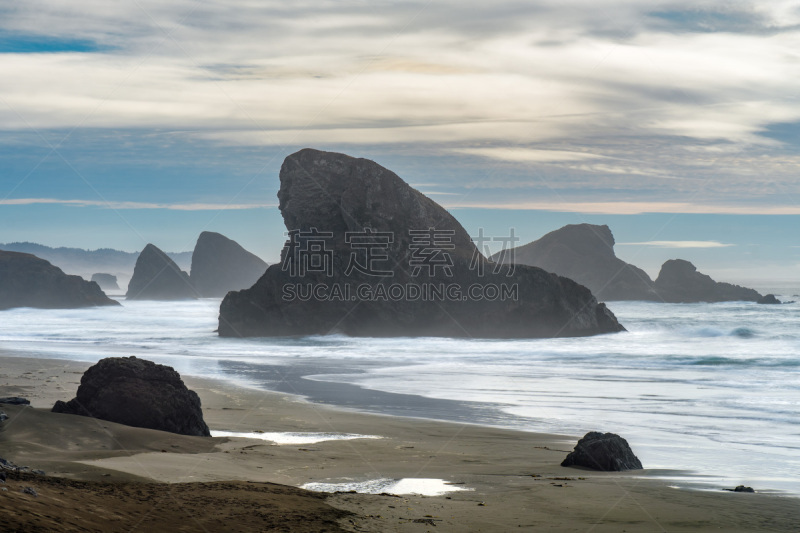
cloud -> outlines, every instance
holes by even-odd
[[[691,248],[719,248],[735,246],[734,244],[728,244],[715,241],[649,241],[645,242],[616,243],[617,245],[626,246],[647,246],[661,248],[676,248],[680,249]]]
[[[321,146],[345,149],[357,145],[379,148],[402,144],[450,161],[454,153],[465,157],[459,166],[488,169],[460,179],[462,189],[481,188],[488,179],[499,189],[535,190],[543,182],[566,196],[582,194],[586,188],[605,192],[598,205],[615,196],[637,203],[637,190],[668,203],[727,207],[761,196],[767,205],[800,191],[795,169],[796,136],[779,125],[800,123],[800,69],[792,27],[800,23],[800,14],[792,1],[740,2],[730,8],[716,2],[676,0],[660,7],[634,0],[504,1],[465,8],[457,2],[386,2],[376,6],[357,1],[253,2],[249,0],[110,3],[102,0],[33,0],[0,9],[0,32],[11,49],[31,36],[62,49],[59,53],[0,53],[0,128],[6,132],[88,129],[160,131],[216,145],[251,147]],[[508,194],[504,203],[531,203],[529,198]]]
[[[446,192],[434,191],[420,190],[421,193],[426,195],[429,196],[461,196],[461,194],[453,192]]]
[[[456,9],[453,4],[390,3],[378,11],[365,10],[363,4],[318,2],[290,9],[275,3],[234,2],[229,5],[176,2],[164,7],[154,2],[113,8],[85,0],[68,10],[58,2],[40,1],[9,12],[3,24],[12,31],[31,31],[32,21],[54,33],[53,40],[76,34],[88,42],[117,42],[119,52],[5,55],[0,60],[0,88],[8,105],[37,127],[70,127],[81,121],[102,127],[178,127],[240,129],[258,124],[261,130],[387,129],[387,138],[399,127],[429,127],[449,123],[471,124],[520,122],[534,138],[582,138],[611,123],[661,134],[747,141],[771,117],[798,116],[794,103],[785,102],[800,88],[787,54],[790,41],[726,33],[675,35],[668,33],[640,33],[623,43],[586,34],[613,8],[619,28],[634,24],[642,14],[634,2],[613,1],[594,7],[574,1],[563,7],[547,2],[528,7],[524,2],[506,2],[473,10]],[[553,40],[551,20],[571,36],[558,46],[536,46],[537,39]],[[501,130],[473,128],[468,138],[509,141]],[[25,127],[13,115],[4,128]],[[761,107],[748,112],[746,102],[761,101]],[[435,134],[419,141],[439,141]],[[725,109],[714,108],[721,101],[728,104]],[[643,122],[637,110],[646,110]]]
[[[17,199],[0,199],[0,205],[19,206],[42,204],[60,205],[80,207],[95,207],[118,210],[139,209],[160,209],[182,211],[206,211],[239,210],[271,208],[277,207],[277,204],[235,204],[213,203],[161,203],[93,200],[42,198],[21,198]]]
[[[494,147],[490,148],[461,148],[453,149],[453,152],[463,154],[480,156],[504,161],[519,162],[541,162],[545,163],[552,162],[579,161],[590,159],[604,158],[605,156],[590,153],[562,150],[549,150],[528,148],[512,147]]]
[[[684,203],[680,202],[630,202],[620,201],[614,202],[526,201],[465,201],[441,202],[448,209],[476,208],[484,209],[528,210],[609,215],[637,215],[649,213],[705,214],[751,215],[800,215],[800,205],[762,205],[746,206]]]

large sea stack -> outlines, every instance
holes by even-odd
[[[51,411],[57,413],[72,414],[91,417],[132,426],[172,432],[185,435],[210,436],[210,432],[203,419],[200,400],[197,394],[186,387],[179,374],[171,367],[132,357],[112,357],[103,359],[88,369],[83,375],[75,398],[67,402],[57,401]]]
[[[286,157],[280,172],[279,206],[290,238],[282,252],[281,263],[271,266],[252,288],[227,294],[220,307],[219,334],[223,336],[274,336],[340,333],[357,336],[546,337],[558,336],[582,336],[624,330],[612,313],[585,288],[573,281],[531,266],[495,265],[482,256],[462,226],[447,211],[378,163],[341,154],[305,149]]]
[[[268,266],[265,262],[242,247],[236,242],[218,233],[210,232],[202,232],[197,241],[192,257],[190,280],[200,297],[220,297],[232,290],[238,290],[251,287],[264,273]]]
[[[188,275],[177,266],[175,262],[171,259],[161,250],[152,244],[148,244],[141,252],[136,262],[132,279],[129,283],[126,298],[133,300],[176,300],[196,298],[197,294],[192,286]]]
[[[500,252],[493,257],[497,262],[513,263],[535,266],[574,280],[590,289],[597,299],[602,301],[617,300],[657,300],[653,281],[643,270],[616,257],[614,250],[615,240],[609,227],[605,225],[579,224],[565,226],[547,234],[538,240],[516,248]]]
[[[755,290],[728,283],[714,281],[710,276],[700,273],[692,263],[679,259],[665,261],[654,284],[659,296],[664,302],[675,303],[718,302],[729,301],[748,301],[757,302],[764,297]]]
[[[0,251],[0,310],[19,307],[28,307],[57,309],[115,305],[120,305],[117,301],[108,298],[96,283],[87,281],[76,275],[67,275],[61,269],[42,259],[30,254],[4,251]]]

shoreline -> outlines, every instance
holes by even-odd
[[[704,472],[715,476],[694,476],[702,485],[749,486],[800,494],[799,478],[785,474],[800,468],[800,460],[793,452],[796,416],[782,414],[780,405],[790,405],[794,397],[790,369],[796,365],[795,333],[790,308],[727,304],[719,323],[702,316],[714,306],[625,304],[626,323],[636,324],[635,333],[587,338],[522,341],[471,341],[447,339],[361,339],[339,336],[261,339],[221,339],[211,333],[217,309],[212,300],[199,302],[132,302],[123,308],[70,311],[9,311],[4,346],[20,355],[91,361],[106,357],[135,355],[175,367],[181,374],[234,380],[248,387],[276,388],[276,384],[250,379],[268,364],[285,375],[284,365],[290,368],[289,385],[276,375],[277,384],[320,401],[320,392],[330,387],[341,389],[338,398],[329,398],[329,403],[355,402],[355,408],[407,416],[464,421],[526,431],[581,435],[590,430],[614,431],[625,436],[646,466],[681,471],[681,478]],[[422,409],[397,411],[403,397],[378,395],[379,404],[370,399],[359,401],[375,390],[416,396]],[[494,410],[477,411],[473,402],[494,405]],[[310,380],[292,378],[291,374],[310,374]],[[316,379],[352,385],[329,385]]]
[[[491,420],[499,420],[505,416],[500,405],[474,401],[445,399],[366,388],[351,383],[313,378],[319,376],[339,373],[343,369],[334,367],[324,368],[316,366],[312,369],[299,364],[293,365],[280,365],[233,361],[219,361],[227,378],[218,378],[235,386],[242,386],[252,390],[286,394],[300,398],[312,404],[359,413],[381,416],[399,417],[450,423],[467,424],[496,429],[520,430],[498,422],[492,425]],[[235,377],[243,370],[249,373],[246,380]],[[215,379],[202,376],[192,376],[196,379]],[[348,372],[357,371],[348,368]]]
[[[237,372],[226,369],[225,374],[228,378],[218,378],[234,386],[241,386],[254,391],[289,395],[312,405],[343,411],[374,416],[397,417],[413,420],[473,426],[490,429],[556,437],[566,442],[576,443],[586,432],[596,429],[588,428],[582,434],[556,433],[531,429],[503,422],[507,418],[500,405],[462,400],[462,401],[407,394],[364,388],[352,383],[314,379],[305,376],[335,374],[338,369],[314,367],[314,371],[301,365],[280,365],[233,361],[221,361],[221,365],[249,371],[246,385],[243,379],[234,377]],[[642,475],[642,479],[658,481],[677,486],[682,490],[712,492],[741,484],[721,476],[698,470],[659,467],[646,469],[649,475]],[[800,494],[768,487],[761,487],[759,493],[800,499]],[[621,430],[612,427],[604,429],[618,434]],[[215,379],[202,376],[192,376],[188,379]],[[421,414],[423,411],[440,415],[438,417]],[[528,419],[517,415],[516,422]]]
[[[349,531],[419,531],[419,524],[407,519],[432,516],[438,531],[506,531],[510,529],[544,527],[560,530],[581,529],[643,531],[663,530],[698,531],[722,528],[732,531],[792,530],[800,518],[796,498],[771,494],[747,494],[670,488],[670,483],[647,472],[604,473],[558,466],[577,438],[467,424],[358,412],[314,403],[288,394],[237,387],[225,381],[185,376],[183,381],[200,395],[206,420],[211,430],[250,431],[324,432],[377,435],[383,438],[329,441],[303,445],[277,445],[264,441],[234,437],[188,437],[120,425],[72,415],[48,413],[55,400],[73,398],[83,370],[91,364],[70,361],[0,356],[0,396],[17,395],[29,397],[34,408],[2,406],[11,418],[0,432],[4,458],[67,479],[97,481],[151,481],[168,483],[241,481],[299,486],[311,482],[329,483],[412,478],[440,479],[473,490],[454,492],[441,496],[387,496],[343,493],[326,496],[328,505],[356,514],[340,526]]]
[[[221,363],[249,369],[258,367],[260,384],[255,383],[252,378],[244,379],[226,371],[226,377],[212,377],[187,374],[181,377],[191,390],[236,390],[254,395],[272,396],[312,410],[369,417],[404,420],[410,424],[417,423],[443,424],[456,427],[467,426],[491,431],[517,433],[553,439],[560,444],[565,443],[562,450],[565,455],[583,435],[537,431],[500,423],[491,424],[489,413],[502,413],[498,405],[435,398],[363,388],[354,384],[305,378],[308,369],[298,366],[256,364],[236,361],[221,361]],[[681,490],[713,493],[726,490],[739,483],[705,471],[663,467],[640,470],[624,473],[629,477],[662,483]],[[56,359],[10,355],[0,350],[0,369],[4,368],[8,359],[21,360],[23,367],[40,360],[44,368],[76,365],[72,371],[80,374],[94,363],[67,359]],[[73,397],[80,381],[74,381],[73,392],[65,397],[53,395],[53,390],[48,390],[42,399],[31,398],[31,406],[50,409],[57,399],[66,401]],[[760,494],[799,499],[800,495],[787,491],[761,486],[756,488]],[[265,385],[263,374],[278,373],[280,387],[270,388]],[[442,414],[437,418],[414,413],[414,408]],[[625,434],[616,428],[604,428],[604,430],[619,434],[624,438]],[[247,431],[221,427],[210,429],[221,431]],[[400,403],[390,407],[390,401],[400,399]],[[297,430],[291,423],[285,431]],[[345,399],[343,403],[336,403],[332,398]],[[475,421],[476,415],[481,415],[479,421]],[[263,428],[255,431],[271,431]]]
[[[306,406],[313,411],[326,410],[336,413],[405,420],[410,424],[414,422],[474,427],[492,431],[518,433],[555,439],[560,443],[570,443],[562,452],[567,454],[583,434],[554,433],[533,430],[502,423],[491,423],[489,413],[502,413],[498,405],[435,398],[363,388],[355,384],[304,378],[311,373],[301,366],[269,365],[235,361],[220,361],[224,365],[258,370],[258,384],[251,378],[237,377],[234,372],[226,372],[224,377],[212,377],[187,374],[181,376],[187,386],[199,390],[231,389],[258,395],[262,394],[286,400],[293,404]],[[637,471],[626,472],[628,476],[672,486],[676,489],[712,493],[726,490],[741,483],[707,471],[664,467],[644,468],[644,475],[637,475]],[[56,359],[11,355],[0,350],[0,369],[4,368],[7,358],[31,362],[42,361],[42,368],[76,365],[80,373],[94,363],[67,359]],[[32,406],[50,409],[57,399],[66,401],[73,397],[79,383],[75,380],[72,396],[53,396],[51,391],[38,402],[32,401]],[[759,493],[798,499],[800,495],[789,491],[760,486],[755,488]],[[269,388],[263,378],[270,373],[277,373],[279,387]],[[612,427],[586,430],[610,431],[625,437],[624,431]],[[441,413],[439,418],[414,413],[420,411]],[[212,428],[212,430],[229,431],[231,428]],[[400,399],[398,404],[390,405],[391,401]],[[341,404],[334,399],[345,399]],[[290,426],[287,432],[296,428]]]
[[[353,384],[304,378],[307,369],[297,366],[266,365],[231,361],[220,361],[224,364],[247,369],[257,368],[261,384],[256,384],[252,378],[245,379],[226,372],[227,377],[214,377],[187,375],[181,377],[190,389],[193,383],[200,389],[214,387],[210,384],[218,384],[224,388],[240,389],[255,394],[273,395],[277,398],[290,398],[291,402],[308,406],[311,410],[328,409],[337,412],[374,417],[399,418],[411,423],[415,422],[464,426],[553,438],[560,443],[571,443],[562,447],[565,456],[583,435],[529,430],[500,423],[492,424],[488,415],[501,412],[497,405],[425,397],[363,388]],[[630,477],[659,482],[682,490],[714,492],[739,483],[727,482],[723,477],[693,470],[660,467],[645,469],[646,475],[637,475],[637,471],[627,473]],[[84,370],[93,364],[89,362],[8,355],[0,352],[0,364],[7,357],[24,360],[41,361],[55,365],[73,364]],[[758,492],[778,496],[800,498],[800,494],[762,487]],[[38,404],[32,401],[33,406],[50,408],[56,399],[69,400],[70,396],[46,400]],[[439,418],[413,414],[413,408],[442,414]],[[264,380],[264,374],[277,373],[279,380]],[[342,405],[333,401],[332,397],[344,398],[349,405]],[[265,382],[275,382],[282,386],[275,388],[267,387]],[[400,405],[390,406],[389,402],[400,399]],[[231,428],[212,428],[212,430],[227,431]],[[619,433],[615,428],[606,428],[607,431]],[[477,415],[482,415],[479,422],[474,420]],[[378,404],[385,410],[375,409]],[[77,391],[78,382],[74,382],[74,387]]]

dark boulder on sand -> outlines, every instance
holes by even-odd
[[[30,405],[30,401],[28,399],[21,397],[2,397],[0,400],[0,404],[17,405]]]
[[[643,469],[642,464],[634,454],[626,440],[618,435],[611,433],[589,432],[583,438],[579,440],[574,450],[567,455],[561,466],[578,466],[603,471],[621,471]]]
[[[599,301],[617,300],[658,300],[653,281],[643,270],[616,257],[614,250],[615,239],[608,225],[577,224],[565,226],[549,233],[536,241],[514,248],[499,252],[493,256],[494,260],[503,263],[514,263],[535,266],[571,279],[589,288]]]
[[[710,276],[700,273],[692,263],[679,259],[665,261],[655,282],[655,286],[659,296],[664,302],[675,303],[719,302],[730,301],[748,301],[757,302],[763,297],[755,290],[728,283],[714,281]]]
[[[94,273],[90,280],[98,284],[102,290],[106,291],[113,290],[120,290],[118,283],[117,277],[113,275],[105,273]]]
[[[411,187],[391,171],[370,160],[306,148],[286,158],[280,172],[279,206],[290,238],[282,252],[281,263],[272,265],[251,289],[228,293],[220,307],[219,334],[223,336],[272,336],[340,333],[357,336],[545,337],[583,336],[624,330],[604,304],[599,304],[589,290],[573,281],[531,266],[497,265],[486,260],[459,222],[438,204]]]
[[[152,244],[148,244],[139,255],[135,266],[133,275],[129,283],[126,298],[133,300],[170,300],[193,299],[198,296],[192,286],[188,274],[181,270],[174,261],[161,250]]]
[[[209,430],[203,419],[200,400],[197,394],[186,387],[179,375],[173,368],[134,357],[114,357],[100,360],[83,374],[76,397],[68,402],[57,401],[51,412],[87,416],[136,427],[148,428],[186,435],[210,436]]]
[[[117,301],[108,298],[96,283],[87,281],[76,275],[67,275],[61,269],[42,259],[27,253],[0,251],[0,310],[21,307],[27,307],[53,309],[64,309],[101,306],[120,305]]]
[[[190,278],[191,282],[200,297],[221,297],[231,290],[239,290],[251,287],[264,273],[268,266],[263,260],[246,250],[236,242],[218,233],[210,232],[201,232],[193,252]]]

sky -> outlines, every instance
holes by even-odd
[[[451,211],[471,234],[507,235],[511,227],[524,244],[568,223],[609,224],[616,238],[616,254],[656,276],[663,260],[679,257],[693,261],[698,269],[726,281],[766,280],[800,282],[800,9],[796,1],[729,1],[536,0],[471,3],[443,1],[188,1],[27,0],[0,4],[0,242],[30,241],[52,246],[141,250],[148,241],[168,251],[191,250],[200,231],[220,231],[268,261],[277,260],[286,231],[277,208],[278,172],[284,157],[307,146],[376,160]]]

